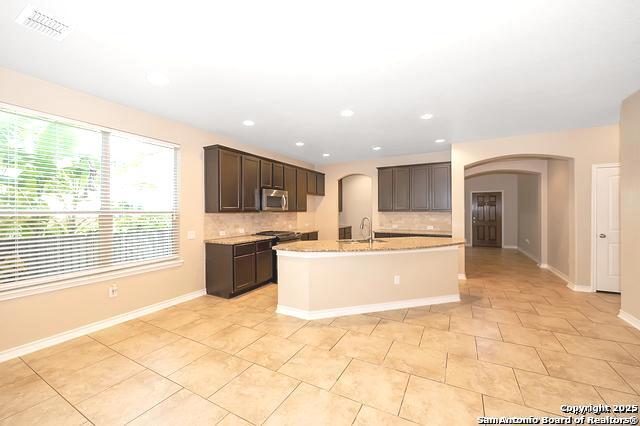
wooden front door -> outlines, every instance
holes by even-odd
[[[473,232],[472,242],[473,246],[496,247],[502,247],[502,206],[501,193],[497,192],[492,192],[488,193],[472,193],[472,234]]]

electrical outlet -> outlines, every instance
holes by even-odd
[[[400,283],[400,275],[395,275],[393,281],[394,285],[399,285]]]
[[[427,230],[433,230],[434,228],[434,226],[430,225],[428,225],[427,228]]]
[[[116,285],[111,285],[108,290],[108,294],[109,298],[114,298],[118,296],[118,289]]]
[[[245,232],[245,228],[238,228],[238,233],[240,234],[244,234]]]
[[[190,240],[194,240],[196,235],[195,231],[188,231],[187,234],[187,239]]]
[[[398,225],[397,224],[393,224],[392,227],[393,229],[397,229],[398,227]]]
[[[222,236],[226,236],[227,232],[226,234],[226,231],[221,230],[220,232],[219,230],[219,235]]]

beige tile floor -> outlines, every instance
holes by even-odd
[[[462,302],[310,322],[275,314],[277,286],[271,285],[230,301],[207,296],[31,354],[0,364],[0,425],[41,424],[213,424],[232,425],[245,424],[294,425],[325,424],[472,425],[480,415],[558,415],[561,403],[640,403],[640,333],[616,317],[621,299],[617,295],[573,293],[560,280],[514,250],[472,249],[468,251],[468,280],[460,283]]]

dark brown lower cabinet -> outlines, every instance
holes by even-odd
[[[272,241],[260,241],[256,242],[234,245],[210,243],[206,244],[206,286],[207,294],[228,298],[236,296],[273,280],[273,258]]]
[[[307,241],[318,240],[318,232],[316,231],[312,232],[301,233],[301,240],[303,241]]]
[[[340,226],[339,229],[339,239],[351,239],[352,237],[352,227],[350,226]]]

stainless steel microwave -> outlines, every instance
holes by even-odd
[[[262,189],[262,198],[261,209],[265,211],[285,211],[289,210],[288,195],[288,191],[282,190],[266,189]]]

